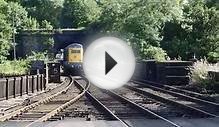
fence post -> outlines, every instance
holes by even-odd
[[[36,87],[38,92],[39,90],[39,75],[37,73],[37,79],[36,77],[37,82]]]
[[[28,77],[29,77],[27,74],[26,79],[26,94],[28,94],[28,91],[29,81]]]
[[[20,96],[22,96],[23,84],[23,76],[21,76],[20,83]]]
[[[45,91],[46,87],[47,84],[46,83],[47,81],[45,80],[47,80],[44,74],[43,76],[43,86]]]
[[[42,92],[42,83],[41,79],[42,81],[41,75],[40,73],[39,77],[40,81],[39,80],[40,85],[40,89]]]
[[[49,80],[49,73],[48,62],[46,62],[46,72],[45,76],[44,89],[45,89],[48,84]]]
[[[16,87],[15,89],[16,85],[16,77],[14,77],[13,80],[13,96],[15,99],[16,95]]]
[[[6,80],[6,90],[5,88],[6,92],[6,100],[8,100],[8,89],[9,81],[7,77]]]
[[[34,93],[34,75],[30,76],[32,77],[32,93]]]
[[[41,79],[40,83],[41,81],[41,92],[43,89],[43,77],[41,73],[41,77],[40,75]]]

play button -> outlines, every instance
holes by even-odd
[[[105,54],[105,76],[117,63],[106,51]]]
[[[127,83],[133,75],[135,67],[135,58],[132,49],[128,46],[126,42],[125,42],[120,39],[113,37],[104,37],[96,40],[89,45],[85,50],[83,62],[83,69],[86,76],[92,84],[104,89],[113,89],[118,88]]]

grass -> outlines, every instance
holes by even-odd
[[[8,60],[3,62],[0,65],[0,77],[14,76],[23,75],[27,74],[27,73],[29,69],[29,61],[25,60],[21,60],[11,61]]]
[[[30,68],[31,61],[43,60],[47,60],[45,54],[47,54],[47,52],[32,52],[32,55],[28,56],[27,57],[26,59],[16,60],[14,61],[6,60],[2,62],[0,62],[0,77],[16,76],[25,75],[27,74]]]

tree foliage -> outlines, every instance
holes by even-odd
[[[27,11],[22,6],[17,3],[11,2],[9,2],[6,7],[5,13],[7,17],[7,19],[9,23],[10,24],[17,29],[25,29],[27,28],[26,25],[28,19],[27,15]]]
[[[29,29],[36,29],[40,27],[40,26],[38,22],[35,18],[30,17],[30,18],[27,19],[26,24],[26,28]]]
[[[62,14],[61,19],[61,27],[66,28],[72,28],[85,27],[92,22],[96,22],[95,21],[98,17],[100,13],[100,9],[95,1],[96,0],[65,0],[63,6]]]
[[[43,21],[45,21],[50,22],[52,26],[56,28],[59,27],[59,23],[61,15],[62,8],[63,4],[63,0],[21,0],[21,2],[20,2],[27,10],[30,16],[36,19],[39,23],[43,23]]]
[[[127,37],[131,43],[132,46],[138,50],[140,50],[136,53],[140,56],[145,56],[142,58],[147,58],[147,53],[144,51],[148,48],[152,46],[159,47],[160,45],[160,41],[163,39],[162,32],[166,22],[171,20],[180,18],[181,14],[181,9],[177,0],[159,0],[161,1],[153,0],[146,0],[148,1],[142,0],[101,0],[99,4],[101,8],[102,12],[100,18],[98,19],[98,23],[94,24],[94,29],[98,28],[104,31],[110,32],[114,32],[125,35],[126,39]],[[158,49],[161,50],[163,49]]]
[[[200,57],[208,56],[210,52],[210,54],[217,54],[219,50],[218,48],[219,46],[219,11],[214,7],[210,8],[206,6],[206,2],[205,2],[201,0],[195,0],[197,1],[192,1],[188,4],[185,5],[183,9],[183,19],[176,21],[172,21],[166,24],[166,27],[164,31],[164,38],[162,43],[162,47],[166,50],[171,57],[175,57],[179,55],[183,57],[184,59],[188,59],[189,56],[194,55]]]
[[[29,61],[25,60],[20,60],[12,61],[7,60],[7,61],[2,62],[4,63],[0,63],[0,77],[3,78],[1,77],[14,76],[23,75],[27,74],[27,73],[29,69]]]
[[[28,14],[25,8],[21,6],[18,2],[7,2],[3,0],[1,1],[0,2],[0,62],[4,62],[2,61],[5,60],[8,54],[12,44],[12,38],[13,34],[19,34],[19,30],[25,29],[36,28],[38,27],[38,24],[36,20],[30,17],[28,17]]]
[[[154,59],[160,61],[164,61],[166,59],[167,55],[167,54],[162,48],[158,47],[150,46],[149,44],[149,46],[144,48],[142,52],[144,52],[140,55],[144,55],[140,57],[142,58],[147,59]]]
[[[5,11],[4,11],[6,7],[7,3],[4,1],[0,1],[0,63],[4,62],[2,61],[6,59],[6,55],[8,55],[8,51],[10,47],[10,43],[9,43],[12,31],[10,24],[8,24],[7,17],[5,14]]]

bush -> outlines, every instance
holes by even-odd
[[[4,61],[4,62],[0,64],[0,77],[11,76],[23,75],[27,74],[29,67],[29,62],[26,60],[17,60],[15,61]]]
[[[219,73],[219,68],[218,64],[210,64],[206,61],[208,60],[200,60],[202,61],[197,61],[191,69],[190,67],[191,73],[191,75],[190,76],[192,80],[192,84],[198,86],[207,90],[211,90],[217,92],[219,92],[218,82],[214,81],[209,75],[208,72],[211,71],[218,71]]]
[[[162,48],[151,46],[146,47],[148,48],[143,49],[143,54],[142,58],[147,59],[154,59],[160,61],[164,61],[166,56],[167,56],[167,54]]]
[[[208,55],[208,61],[214,63],[218,62],[219,60],[219,51],[217,52],[209,52]]]
[[[32,50],[32,55],[28,56],[27,59],[29,61],[43,60],[47,59],[46,58],[45,54],[47,54],[47,52],[37,52],[37,53],[33,51]]]
[[[196,84],[202,84],[202,82],[208,78],[208,63],[205,61],[197,61],[191,69],[191,78],[193,83]]]

